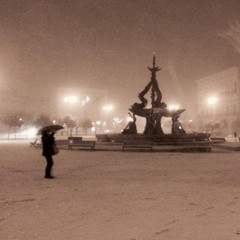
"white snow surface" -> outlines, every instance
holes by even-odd
[[[30,147],[28,142],[14,141],[16,142],[1,142],[0,147],[0,239],[7,240],[130,240],[153,240],[157,239],[176,240],[231,240],[240,239],[240,153],[236,152],[202,153],[174,153],[103,151],[72,151],[62,150],[54,159],[53,174],[56,179],[47,179],[43,178],[46,161],[41,155],[41,150]]]

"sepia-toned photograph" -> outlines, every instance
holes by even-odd
[[[9,240],[202,240],[240,240],[240,18],[240,0],[234,0],[0,0],[0,213],[0,239]]]

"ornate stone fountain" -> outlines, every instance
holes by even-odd
[[[158,135],[162,136],[164,133],[161,125],[161,121],[163,117],[171,117],[173,121],[173,125],[172,132],[174,134],[184,134],[185,132],[182,127],[180,123],[179,124],[178,119],[181,113],[185,111],[185,109],[169,110],[166,103],[162,101],[162,93],[160,89],[157,81],[156,76],[157,71],[162,70],[157,66],[155,64],[155,56],[153,56],[153,66],[148,68],[151,72],[151,79],[145,88],[140,92],[138,96],[141,102],[142,103],[134,103],[129,110],[135,115],[146,118],[146,125],[143,134],[146,135]],[[151,107],[147,108],[148,101],[144,96],[151,90]]]
[[[151,79],[142,91],[137,95],[141,103],[135,103],[129,108],[130,114],[134,121],[130,121],[126,127],[121,133],[117,134],[98,134],[97,137],[98,141],[117,142],[122,142],[127,139],[129,139],[132,141],[141,141],[150,140],[156,143],[181,143],[188,142],[205,141],[209,141],[210,137],[210,134],[202,133],[186,133],[179,121],[180,116],[186,109],[169,110],[166,103],[162,101],[162,93],[160,89],[157,81],[156,74],[160,69],[156,64],[156,59],[153,55],[153,63],[152,67],[148,67],[151,73]],[[165,134],[162,128],[161,122],[163,117],[170,118],[172,119],[172,130],[171,134]],[[143,133],[137,133],[137,125],[136,116],[142,117],[146,119],[146,124]],[[148,106],[148,101],[145,96],[150,90],[151,92],[150,96],[151,100],[151,106]]]

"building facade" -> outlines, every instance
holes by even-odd
[[[196,82],[198,95],[196,104],[197,108],[197,120],[198,130],[203,131],[213,131],[216,133],[213,135],[218,135],[225,136],[230,134],[233,135],[235,131],[240,134],[240,127],[238,123],[240,119],[240,86],[239,67],[233,67],[214,74],[197,80]]]

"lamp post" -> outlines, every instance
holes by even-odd
[[[213,108],[213,119],[215,122],[216,112],[216,105],[218,101],[217,97],[216,96],[212,96],[208,98],[207,101],[210,107],[211,105]]]
[[[214,137],[214,130],[216,121],[215,117],[216,119],[216,105],[218,101],[218,98],[216,96],[212,96],[207,99],[209,106],[211,106],[213,109],[213,124],[211,128],[212,128],[212,134]]]

